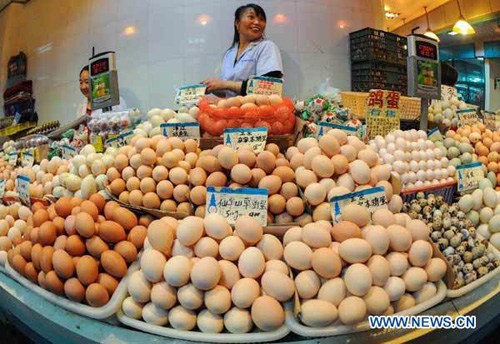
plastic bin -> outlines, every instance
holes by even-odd
[[[402,190],[400,194],[401,198],[402,198],[403,202],[407,203],[416,198],[417,193],[423,192],[426,196],[430,194],[434,194],[438,196],[442,196],[445,201],[449,204],[453,203],[454,197],[456,191],[457,183],[453,182],[454,183],[449,183],[440,185],[423,188],[414,189],[408,190]]]

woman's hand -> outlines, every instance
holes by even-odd
[[[203,84],[207,86],[207,88],[206,92],[209,93],[216,91],[224,90],[228,88],[227,83],[227,81],[216,78],[210,78],[200,82]]]

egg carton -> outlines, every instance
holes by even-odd
[[[179,330],[167,327],[149,324],[145,322],[128,317],[120,309],[117,313],[117,317],[121,323],[135,329],[145,332],[161,336],[183,340],[202,342],[225,343],[261,343],[275,341],[282,339],[290,333],[290,329],[284,325],[275,331],[265,332],[254,332],[241,334],[225,333],[205,333],[197,331],[187,331]]]
[[[367,320],[355,325],[335,325],[319,328],[315,328],[304,325],[295,317],[296,311],[291,303],[286,304],[286,314],[285,323],[293,333],[306,337],[319,337],[336,336],[359,332],[367,331],[371,329]],[[446,296],[447,287],[441,280],[437,284],[437,293],[431,298],[413,307],[394,314],[394,316],[403,316],[416,315],[425,311],[433,307],[443,301]]]
[[[30,281],[16,271],[9,265],[7,260],[5,263],[5,270],[11,277],[23,286],[29,289],[40,296],[62,308],[80,315],[96,319],[105,319],[110,317],[116,313],[120,309],[121,305],[127,294],[127,284],[128,278],[131,274],[139,269],[138,262],[134,262],[128,269],[127,274],[121,280],[112,296],[106,305],[99,307],[94,307],[84,304],[72,301],[64,297],[55,294]]]

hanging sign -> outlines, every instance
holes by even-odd
[[[240,147],[245,146],[250,146],[254,153],[259,153],[263,151],[266,145],[268,132],[266,127],[260,127],[256,128],[231,128],[225,129],[223,134],[224,140],[224,144],[236,150]]]
[[[180,105],[187,106],[195,105],[201,98],[205,95],[207,86],[202,84],[197,84],[193,85],[187,85],[179,88],[176,93],[175,102]]]
[[[241,216],[247,215],[252,217],[259,221],[263,226],[267,226],[268,193],[268,189],[248,188],[242,188],[234,189],[227,187],[215,187],[209,186],[207,189],[206,202],[207,206],[206,211],[206,215],[214,213],[224,216],[227,220],[229,224],[234,225],[237,219]]]
[[[378,134],[384,137],[389,133],[400,128],[400,99],[401,95],[400,92],[394,91],[381,90],[377,89],[378,90],[370,90],[368,99],[367,100],[367,125],[368,137],[373,140]]]
[[[183,141],[188,139],[192,139],[199,143],[200,139],[200,127],[199,123],[195,122],[190,122],[186,123],[163,123],[160,125],[162,132],[163,136],[170,137],[177,137],[182,139]]]
[[[22,204],[27,205],[25,206],[31,207],[30,194],[29,190],[30,186],[30,181],[29,177],[22,175],[21,175],[17,177],[17,188],[18,196]]]
[[[247,85],[247,94],[273,95],[277,95],[282,96],[283,86],[283,79],[270,77],[258,76],[259,77],[254,77],[248,80]]]
[[[331,208],[332,212],[332,219],[334,224],[341,222],[342,208],[352,203],[357,204],[366,208],[372,213],[377,210],[382,208],[387,209],[386,199],[384,187],[375,187],[373,188],[367,189],[339,196],[335,196],[330,199]]]
[[[63,159],[68,160],[69,160],[78,155],[78,152],[76,148],[70,145],[64,145],[60,148],[62,148],[62,155]]]
[[[16,166],[17,164],[18,155],[17,151],[15,151],[10,153],[9,152],[8,158],[9,156],[9,160],[8,161],[10,166]]]
[[[484,172],[482,164],[479,162],[472,162],[474,163],[463,165],[459,165],[456,167],[457,181],[458,182],[457,187],[457,192],[465,192],[477,189],[479,185],[480,180],[484,179]]]
[[[463,110],[458,110],[456,111],[458,119],[458,127],[460,127],[468,125],[473,125],[479,122],[480,120],[478,116],[477,111],[474,109],[461,109]]]

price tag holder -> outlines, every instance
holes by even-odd
[[[266,127],[259,127],[257,128],[231,128],[225,129],[223,134],[224,138],[224,144],[236,150],[240,147],[244,146],[248,146],[252,147],[254,153],[259,153],[263,151],[266,145],[268,132]]]
[[[177,137],[182,139],[183,141],[189,139],[194,139],[199,145],[200,139],[200,127],[199,123],[193,122],[187,123],[161,123],[160,127],[162,131],[162,135],[168,137]]]
[[[254,77],[248,80],[247,85],[247,94],[272,95],[277,95],[282,96],[283,86],[283,79],[270,77],[258,76],[259,77]]]
[[[9,160],[8,158],[9,165],[14,166],[18,165],[17,164],[17,160],[18,156],[17,150],[16,152],[13,152],[9,153]]]
[[[456,111],[458,119],[458,127],[462,127],[468,125],[472,125],[477,123],[481,121],[480,120],[475,109],[461,109],[463,110],[458,110]]]
[[[368,208],[371,213],[377,210],[382,208],[387,209],[387,204],[385,195],[385,191],[383,187],[373,187],[375,188],[367,189],[339,196],[332,197],[330,201],[332,212],[332,217],[334,225],[342,221],[341,220],[342,208],[346,206],[351,203],[357,204],[362,206]]]
[[[350,126],[344,125],[325,122],[319,122],[319,129],[317,132],[317,137],[318,139],[324,135],[328,133],[329,130],[334,129],[338,129],[343,131],[348,135],[350,135],[360,137],[360,134],[357,128]]]
[[[105,141],[105,145],[107,148],[111,147],[115,148],[119,148],[120,146],[120,138],[121,137],[118,136],[110,138]]]
[[[31,206],[30,194],[29,189],[30,185],[30,181],[29,177],[22,175],[17,177],[17,189],[19,197],[21,203],[29,207]]]
[[[244,188],[234,189],[227,187],[215,187],[209,186],[207,189],[206,201],[207,207],[206,215],[214,213],[219,214],[225,217],[230,225],[234,225],[237,219],[241,216],[248,215],[258,220],[263,226],[267,226],[268,193],[268,189],[250,188]]]
[[[484,172],[483,168],[482,163],[478,162],[472,162],[474,163],[463,165],[456,166],[457,182],[458,180],[457,191],[462,192],[472,191],[478,188],[480,180],[484,179]]]
[[[432,141],[439,141],[443,140],[443,137],[438,127],[436,127],[428,131],[428,139]]]
[[[3,199],[3,198],[5,194],[6,180],[4,179],[0,179],[0,200]]]
[[[177,93],[175,98],[175,102],[180,105],[186,105],[184,106],[194,105],[205,95],[206,91],[206,85],[200,84],[196,84],[192,85],[187,85],[177,89]]]
[[[73,158],[74,156],[78,155],[78,152],[76,148],[72,146],[68,145],[63,145],[62,148],[62,157],[67,160],[69,160]]]
[[[35,160],[34,158],[34,154],[31,152],[26,152],[23,154],[22,161],[22,166],[30,168],[33,166]]]
[[[125,146],[129,144],[134,136],[134,132],[132,131],[128,131],[121,133],[119,136],[119,147]]]
[[[500,113],[497,114],[492,112],[485,111],[483,115],[485,127],[491,130],[494,131],[500,130]]]

